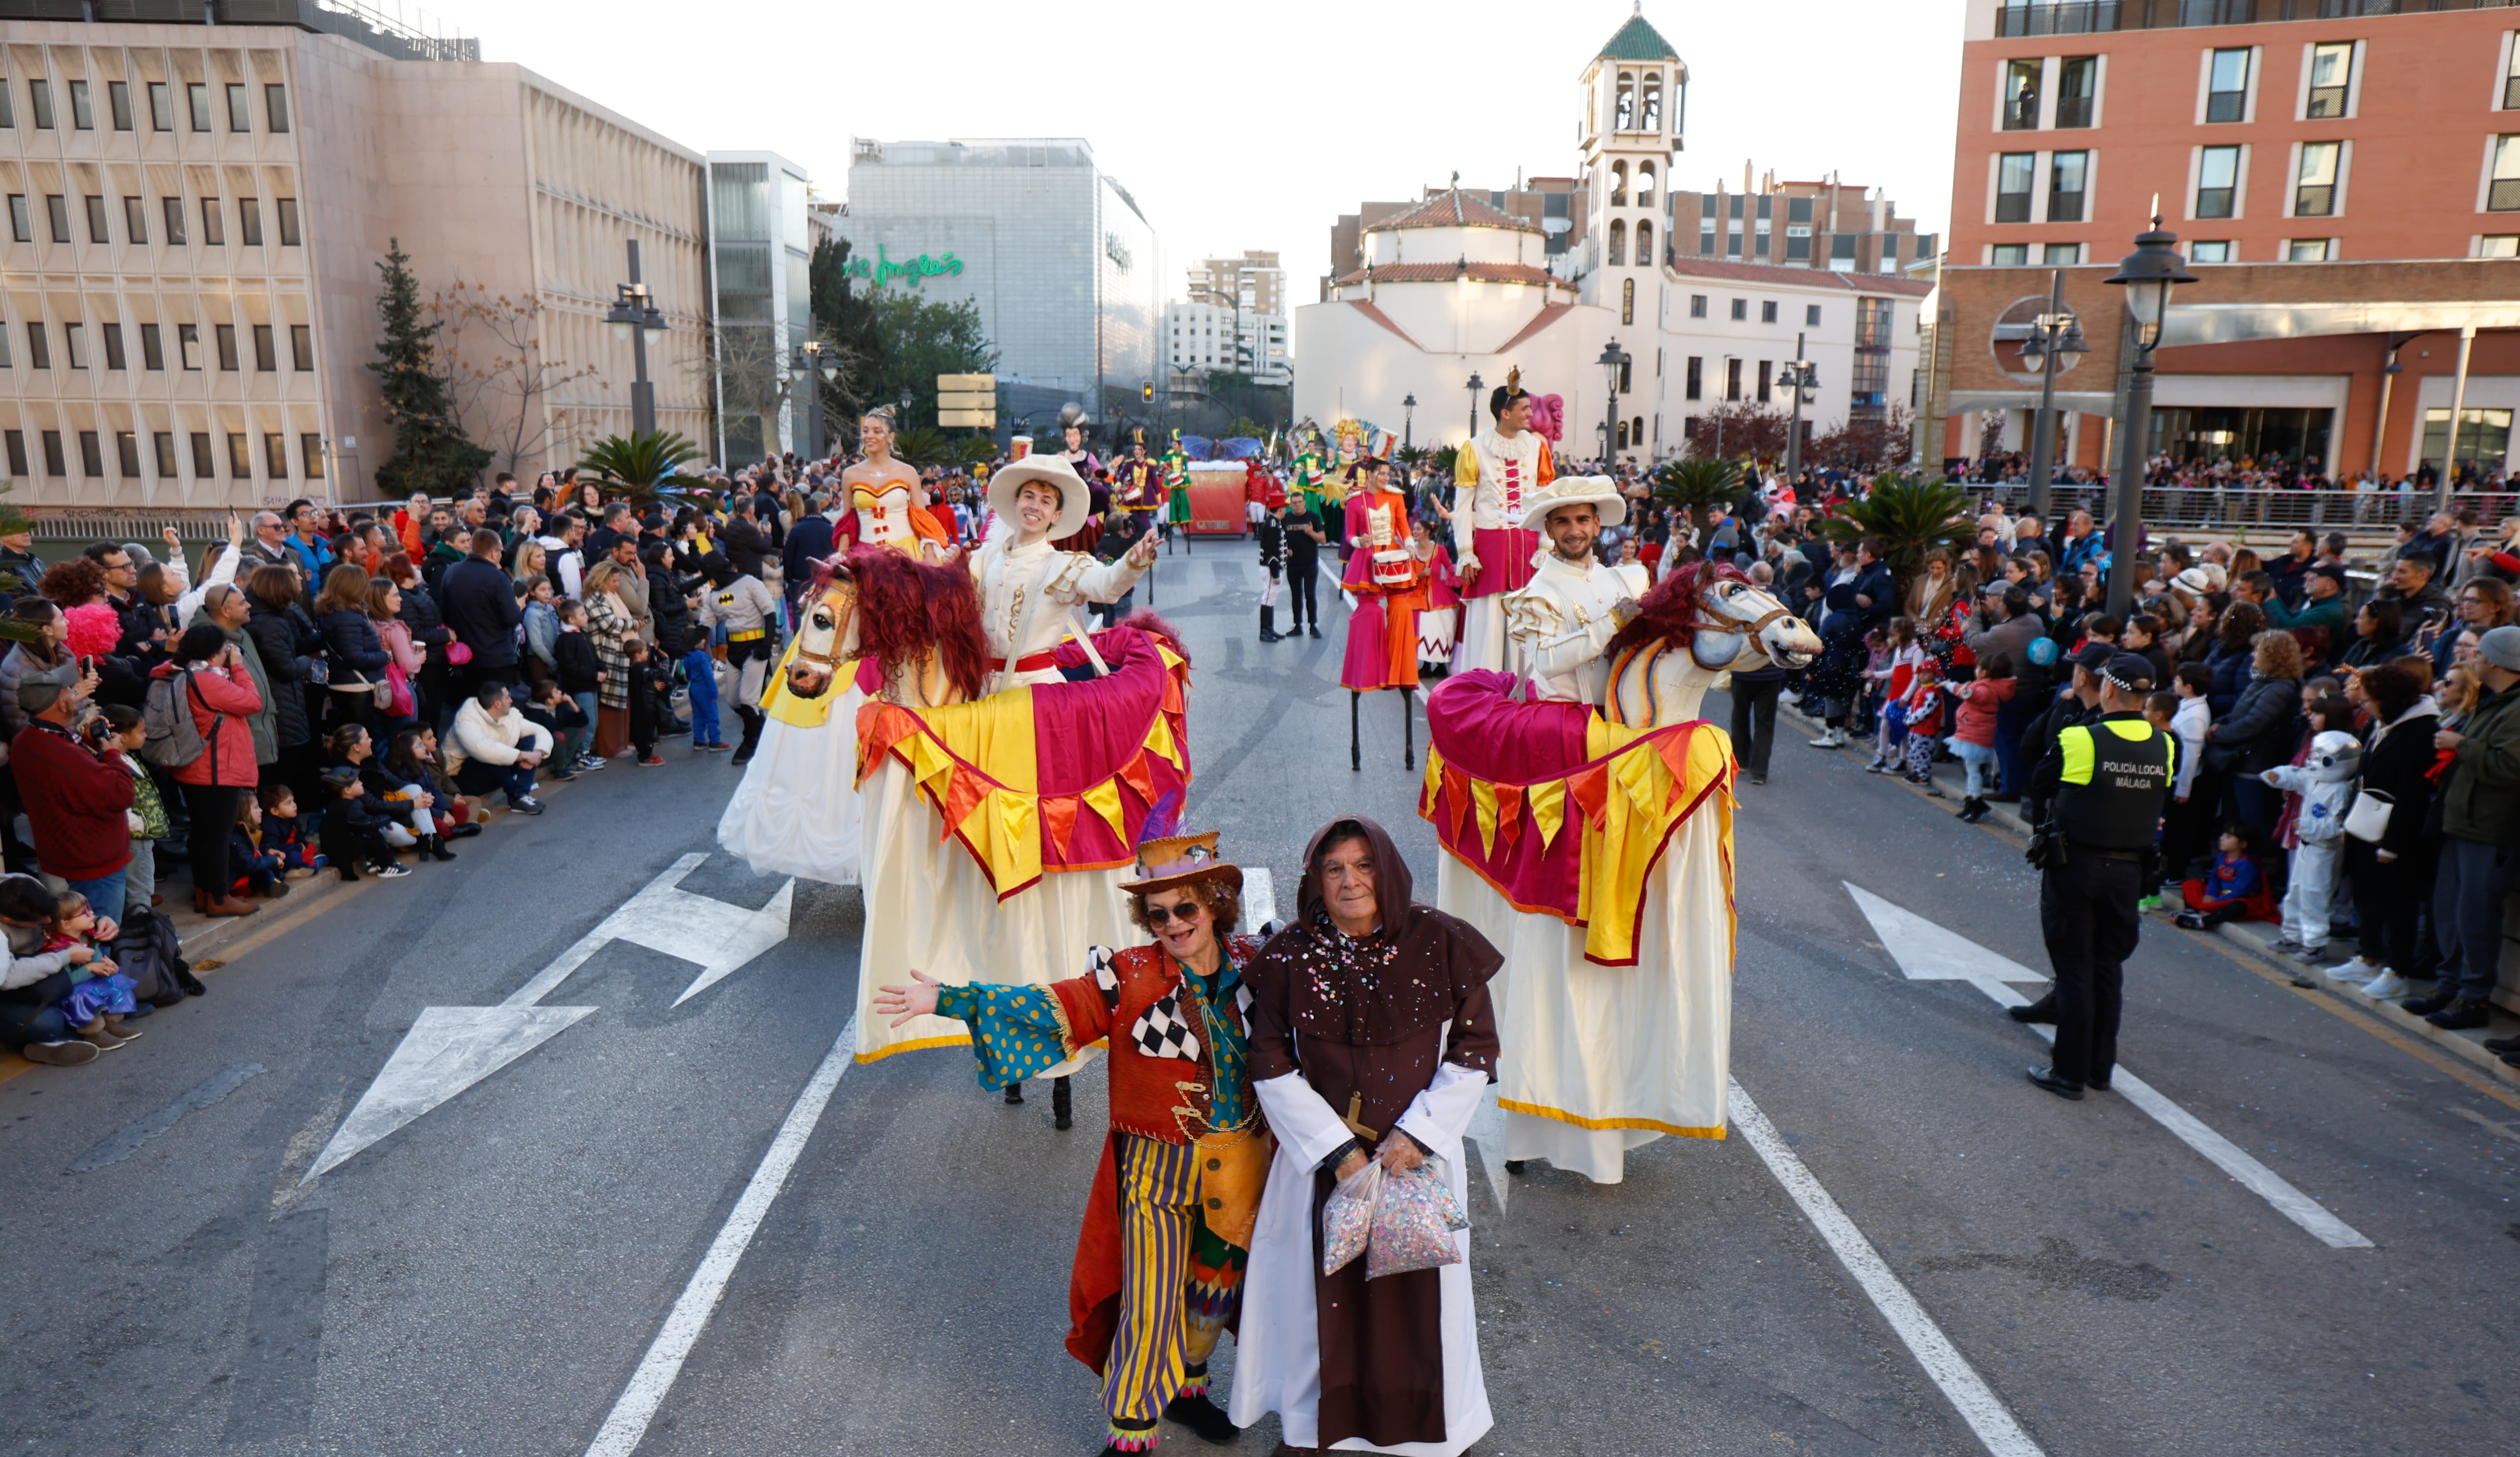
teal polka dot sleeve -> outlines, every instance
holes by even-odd
[[[937,1015],[965,1021],[970,1028],[981,1086],[995,1088],[1039,1075],[1068,1056],[1057,997],[1047,988],[980,985],[940,988]]]

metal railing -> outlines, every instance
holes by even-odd
[[[2147,487],[2142,494],[2143,520],[2150,528],[2271,527],[2344,530],[2392,527],[2404,520],[2420,519],[2434,510],[2436,498],[2431,491],[2386,488],[2368,492],[2195,486],[2191,487]],[[2050,489],[2051,512],[2059,514],[2082,508],[2104,520],[2110,508],[2110,491],[2106,486],[2056,484]],[[2485,522],[2498,521],[2520,508],[2520,493],[2508,487],[2491,492],[2456,492],[2454,505],[2476,504]],[[2028,507],[2031,488],[2024,482],[1960,482],[1972,499],[1996,500],[2014,511]]]

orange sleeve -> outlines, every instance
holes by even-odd
[[[916,536],[947,546],[954,544],[952,536],[926,508],[914,506],[908,509],[910,523]]]
[[[1553,453],[1548,441],[1544,438],[1540,443],[1538,469],[1538,482],[1541,487],[1546,487],[1555,479],[1557,474],[1553,462]]]

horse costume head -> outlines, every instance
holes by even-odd
[[[1661,724],[1696,718],[1704,691],[1725,673],[1772,664],[1787,668],[1807,667],[1823,649],[1817,633],[1735,567],[1702,559],[1678,569],[1641,600],[1639,615],[1610,640],[1604,654],[1612,665],[1607,709],[1613,721],[1632,724]]]
[[[854,621],[859,655],[875,659],[887,684],[917,683],[926,704],[976,698],[986,690],[986,640],[975,588],[968,569],[960,563],[930,564],[882,547],[862,546],[821,564],[798,632],[798,647],[788,671],[788,687],[800,697],[813,698],[828,690],[841,670],[840,652]]]

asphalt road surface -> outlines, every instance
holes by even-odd
[[[1047,1096],[1006,1108],[956,1049],[852,1067],[829,1058],[849,1015],[860,927],[855,893],[797,884],[783,940],[685,1001],[696,959],[631,938],[605,940],[532,1005],[497,1009],[601,927],[637,929],[624,904],[698,853],[678,891],[759,911],[782,888],[715,852],[712,827],[737,772],[674,742],[666,770],[610,769],[401,881],[377,884],[210,976],[211,994],[155,1018],[144,1040],[83,1069],[36,1069],[0,1085],[8,1302],[0,1436],[25,1454],[1079,1454],[1098,1449],[1097,1381],[1061,1351],[1068,1263],[1104,1103],[1099,1069],[1077,1078],[1077,1129],[1054,1132]],[[2185,1137],[2119,1093],[2065,1104],[2025,1083],[2045,1048],[1998,1008],[2002,980],[1934,979],[1938,965],[2045,967],[2018,847],[1789,734],[1769,786],[1741,791],[1734,1076],[1776,1136],[1660,1142],[1633,1156],[1624,1185],[1473,1170],[1474,1262],[1496,1454],[1844,1453],[2350,1454],[2519,1452],[2518,1101],[2205,943],[2150,926],[2131,971],[2122,1058],[2190,1128]],[[1195,653],[1191,820],[1274,875],[1285,909],[1304,838],[1333,813],[1368,812],[1394,829],[1426,887],[1436,853],[1403,768],[1398,697],[1364,704],[1366,770],[1349,770],[1337,608],[1328,638],[1260,645],[1251,548],[1228,541],[1163,559],[1154,592]],[[517,1056],[308,1180],[411,1028],[432,1017],[526,1040]],[[2199,1149],[2218,1140],[2267,1176],[2242,1182]],[[454,1063],[414,1050],[399,1064],[423,1085]],[[1235,1450],[1272,1452],[1274,1419]]]

